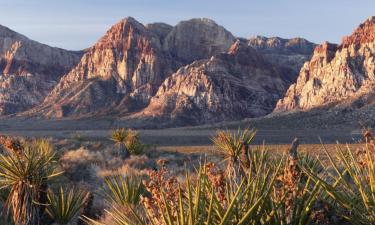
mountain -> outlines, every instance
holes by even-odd
[[[355,30],[352,35],[345,37],[340,45],[332,44],[327,42],[315,48],[314,53],[310,61],[304,64],[295,83],[291,85],[283,99],[278,102],[274,113],[296,111],[300,110],[307,111],[312,109],[333,108],[343,108],[351,110],[370,106],[374,104],[375,76],[375,17],[370,17]]]
[[[276,103],[284,94],[287,88],[297,77],[297,67],[311,56],[314,44],[302,39],[262,38],[258,41],[235,38],[228,30],[208,19],[193,19],[181,22],[174,26],[162,23],[155,23],[144,25],[129,16],[111,27],[97,43],[86,51],[77,65],[65,75],[45,99],[43,103],[18,115],[27,117],[60,118],[64,117],[77,118],[99,116],[107,116],[121,118],[147,119],[169,121],[174,124],[188,124],[262,116],[272,112]]]
[[[288,74],[290,82],[295,82],[295,78],[296,79],[301,68],[306,61],[310,60],[312,53],[317,44],[310,42],[305,39],[301,38],[286,39],[278,37],[273,37],[269,38],[261,36],[257,36],[248,40],[249,45],[254,48],[260,53],[261,53],[266,60],[279,67],[283,68],[283,70],[289,70]]]
[[[181,68],[175,73],[164,81],[156,94],[151,100],[149,105],[141,112],[134,116],[137,118],[147,118],[171,121],[175,124],[196,124],[217,121],[239,119],[243,118],[264,116],[272,111],[278,99],[282,97],[290,83],[286,78],[288,71],[284,71],[269,62],[251,46],[247,42],[239,40],[233,44],[227,53],[222,53],[214,56],[208,59],[196,61],[191,64]]]
[[[6,115],[18,112],[23,111],[42,102],[45,97],[51,91],[63,74],[67,73],[79,60],[81,52],[73,52],[41,44],[13,31],[6,27],[0,25],[0,115]]]
[[[221,26],[217,25],[214,21],[204,18],[202,19],[192,19],[187,21],[183,21],[176,25],[166,37],[163,45],[163,49],[171,53],[172,57],[177,58],[182,61],[183,64],[188,64],[195,60],[204,59],[222,52],[227,51],[230,46],[232,45],[236,38],[231,33]]]
[[[182,65],[217,53],[228,48],[234,40],[233,36],[223,28],[210,20],[204,19],[195,19],[179,23],[174,27],[162,23],[150,24],[145,26],[134,19],[129,17],[116,24],[92,47],[86,52],[77,66],[64,76],[45,100],[42,105],[28,112],[33,115],[50,117],[85,116],[114,114],[118,115],[125,114],[146,106],[149,100],[156,92],[162,82]]]

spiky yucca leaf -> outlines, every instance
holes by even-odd
[[[120,176],[116,176],[112,177],[108,177],[104,179],[106,186],[105,191],[105,195],[108,201],[116,204],[120,206],[126,206],[130,204],[135,205],[139,203],[141,195],[145,192],[141,179],[139,179]]]
[[[48,205],[46,209],[48,214],[57,224],[62,225],[68,224],[71,221],[79,214],[87,199],[89,195],[89,192],[75,188],[68,190],[63,189],[61,186],[57,193],[55,193],[51,190],[48,191]]]
[[[324,174],[320,175],[315,173],[311,170],[305,169],[305,173],[309,175],[313,179],[317,181],[334,202],[338,203],[343,209],[341,216],[346,219],[352,224],[375,224],[375,166],[374,162],[375,158],[375,151],[367,145],[359,154],[355,154],[348,146],[345,150],[338,148],[336,154],[336,159],[324,148],[326,154],[329,160],[331,169],[326,169]]]
[[[53,149],[43,141],[37,141],[32,143],[26,143],[23,151],[16,152],[14,151],[9,151],[5,154],[0,154],[0,189],[9,189],[9,193],[5,205],[12,217],[15,224],[33,225],[39,223],[40,207],[40,199],[43,194],[43,188],[48,180],[62,173],[56,171],[57,164],[55,160],[54,161],[55,155]]]
[[[212,138],[212,140],[217,149],[227,157],[238,159],[241,155],[241,151],[244,145],[249,145],[255,136],[256,132],[256,130],[247,128],[243,130],[239,129],[236,133],[234,133],[228,130],[227,131],[221,130],[217,131],[217,135],[216,136]]]
[[[109,210],[109,214],[117,225],[154,224],[170,225],[191,224],[210,224],[214,225],[235,224],[241,225],[254,224],[260,224],[273,210],[269,208],[271,199],[270,197],[276,177],[281,166],[281,161],[276,168],[267,168],[267,164],[263,163],[257,164],[257,168],[258,174],[250,173],[249,177],[242,179],[240,183],[235,180],[229,180],[225,182],[226,190],[224,203],[219,195],[215,181],[210,179],[205,166],[201,167],[196,177],[187,174],[184,182],[178,188],[178,196],[176,202],[166,197],[167,193],[172,191],[160,186],[160,193],[153,196],[157,198],[161,198],[161,204],[157,204],[152,206],[148,205],[147,201],[139,207],[133,207],[128,204],[126,208],[117,207],[113,207]],[[155,218],[155,211],[159,216]],[[96,223],[91,220],[92,225]]]

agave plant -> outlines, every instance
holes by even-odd
[[[21,151],[9,151],[0,155],[0,189],[10,189],[5,203],[5,207],[11,215],[12,219],[15,224],[30,225],[39,224],[39,222],[44,210],[45,196],[48,185],[47,184],[50,179],[62,173],[56,171],[57,165],[53,149],[44,141],[37,141],[30,143],[26,143]]]
[[[125,159],[129,157],[130,154],[126,148],[126,141],[128,134],[127,130],[123,128],[120,128],[113,131],[112,132],[111,136],[111,140],[115,142],[115,143],[118,147],[119,154],[121,158]]]
[[[249,149],[249,145],[255,136],[257,130],[247,128],[243,130],[238,129],[237,133],[233,133],[230,131],[222,131],[224,130],[217,131],[217,135],[211,139],[212,140],[218,151],[223,154],[225,158],[228,162],[227,167],[227,174],[235,177],[239,173],[243,173],[243,168],[241,168],[241,156],[245,154],[245,160],[249,160],[247,156]]]
[[[77,217],[88,198],[90,193],[86,191],[74,188],[68,191],[61,187],[56,194],[51,190],[48,191],[48,204],[46,208],[46,211],[50,217],[54,220],[54,222],[60,225],[65,225]]]

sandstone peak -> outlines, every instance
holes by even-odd
[[[342,42],[341,47],[345,48],[352,44],[357,45],[358,45],[375,41],[375,16],[371,16],[363,23],[358,26],[351,35],[343,38]]]
[[[170,52],[173,57],[176,57],[181,60],[183,64],[188,64],[195,60],[203,59],[222,52],[226,51],[236,39],[232,34],[223,27],[208,19],[190,19],[192,20],[183,21],[177,24],[166,37],[163,46],[163,50]]]
[[[277,112],[283,111],[310,110],[314,108],[329,107],[340,104],[343,102],[354,102],[359,96],[364,95],[373,89],[375,78],[375,61],[373,56],[375,55],[375,21],[373,17],[363,23],[349,36],[344,38],[340,46],[326,42],[316,47],[313,55],[310,61],[306,63],[301,69],[296,83],[290,86],[284,98],[279,101],[275,110]]]
[[[51,90],[58,80],[74,66],[78,61],[81,55],[79,52],[73,52],[48,46],[29,39],[26,37],[4,26],[0,26],[0,115],[5,115],[15,113],[27,109],[40,103]]]
[[[165,119],[170,122],[180,124],[194,124],[212,122],[249,117],[256,117],[265,115],[272,110],[279,96],[283,94],[289,83],[282,74],[282,70],[275,70],[275,67],[264,60],[262,56],[245,41],[241,40],[237,40],[231,47],[228,53],[222,53],[207,59],[196,61],[180,69],[164,81],[155,95],[151,100],[149,105],[142,111],[134,116],[136,117],[147,118]]]
[[[288,39],[277,37],[273,37],[255,36],[257,37],[250,38],[248,41],[251,46],[259,50],[265,51],[269,51],[274,53],[275,51],[282,52],[286,53],[287,51],[300,54],[305,55],[311,54],[315,46],[315,44],[306,40],[306,39],[301,38],[297,37],[296,38]]]

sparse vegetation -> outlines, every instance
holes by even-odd
[[[49,190],[47,195],[48,199],[48,203],[46,209],[46,211],[51,218],[59,225],[66,225],[75,218],[80,212],[82,207],[83,207],[89,196],[89,192],[74,188],[67,190],[63,189],[65,188],[60,187],[56,194],[51,190]]]
[[[123,159],[127,158],[131,155],[139,155],[143,153],[145,146],[145,145],[141,143],[139,134],[137,131],[130,129],[121,128],[113,131],[112,132],[111,136],[111,140],[114,141],[118,148],[119,154]]]
[[[51,143],[45,140],[33,140],[5,139],[0,157],[0,203],[7,209],[0,220],[4,224],[88,224],[123,225],[154,224],[169,225],[200,224],[256,224],[285,225],[342,224],[375,224],[374,208],[375,172],[375,140],[370,130],[365,133],[365,143],[356,145],[356,151],[348,147],[342,150],[339,144],[336,151],[326,150],[323,158],[299,151],[299,143],[297,138],[284,154],[271,152],[263,146],[255,146],[251,143],[255,135],[255,130],[246,129],[235,132],[225,131],[218,131],[216,136],[212,138],[216,149],[204,158],[195,153],[180,154],[172,152],[144,151],[133,151],[131,146],[135,143],[142,145],[138,131],[121,129],[114,131],[112,139],[122,143],[130,155],[126,159],[121,155],[109,154],[113,149],[109,146],[96,144],[84,139],[78,149],[67,149],[56,154]]]

